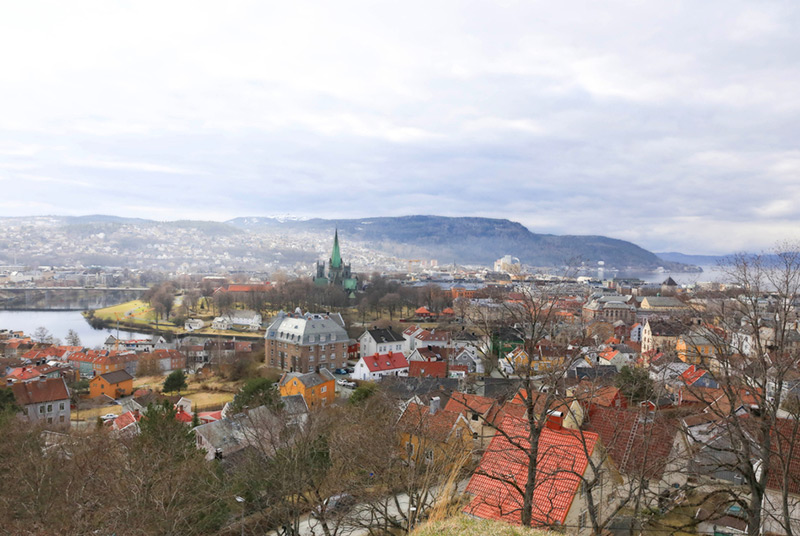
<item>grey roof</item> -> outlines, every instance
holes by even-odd
[[[334,379],[336,379],[328,369],[323,368],[318,372],[314,372],[302,374],[298,373],[288,373],[284,374],[280,381],[280,385],[284,385],[291,379],[296,378],[307,387],[313,387]]]
[[[285,411],[290,415],[294,415],[306,413],[308,412],[308,407],[305,400],[302,395],[296,394],[298,395],[293,395],[282,397],[282,402],[283,402]]]
[[[388,342],[402,342],[405,340],[402,335],[395,332],[389,328],[383,329],[375,329],[367,330],[367,332],[377,343]]]
[[[345,330],[336,319],[326,314],[315,314],[307,313],[303,315],[295,314],[291,315],[281,312],[269,325],[266,334],[266,339],[283,341],[303,345],[322,344],[334,342],[346,342],[350,339]],[[323,335],[325,340],[320,340]]]
[[[647,296],[646,299],[649,305],[655,307],[684,307],[684,303],[676,298],[669,296]]]
[[[213,447],[220,450],[223,454],[227,454],[244,446],[245,437],[241,422],[237,419],[221,419],[209,423],[198,426],[194,430],[195,434],[200,435]]]
[[[455,341],[478,341],[479,337],[473,333],[465,330],[460,331],[452,332],[451,339]]]
[[[115,371],[100,375],[101,377],[109,383],[112,384],[120,383],[120,382],[133,379],[133,376],[123,369]]]

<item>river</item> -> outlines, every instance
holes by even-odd
[[[110,334],[116,334],[116,329],[103,329],[99,330],[93,329],[78,311],[22,311],[0,310],[0,329],[23,330],[27,336],[32,336],[36,329],[43,326],[55,337],[64,342],[68,332],[71,329],[78,333],[83,346],[91,348],[101,346]],[[151,335],[120,330],[120,338],[150,338]]]

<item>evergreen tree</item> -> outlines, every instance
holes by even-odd
[[[163,387],[163,392],[169,392],[180,391],[187,388],[186,376],[182,370],[175,370],[167,376],[164,382]]]

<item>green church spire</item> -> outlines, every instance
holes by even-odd
[[[338,227],[335,232],[334,244],[332,254],[330,261],[330,268],[340,268],[342,265],[342,263],[338,238]]]

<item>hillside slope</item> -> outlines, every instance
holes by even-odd
[[[659,266],[678,271],[688,269],[683,264],[666,261],[654,254],[630,242],[601,236],[562,236],[533,233],[521,224],[509,220],[471,217],[406,216],[350,219],[279,220],[271,218],[237,218],[226,222],[237,227],[252,230],[297,230],[333,233],[334,228],[338,228],[343,238],[374,244],[376,248],[399,257],[424,256],[438,259],[440,263],[490,264],[505,254],[516,256],[524,263],[536,266],[591,265],[603,260],[608,267],[625,268],[653,269]]]

